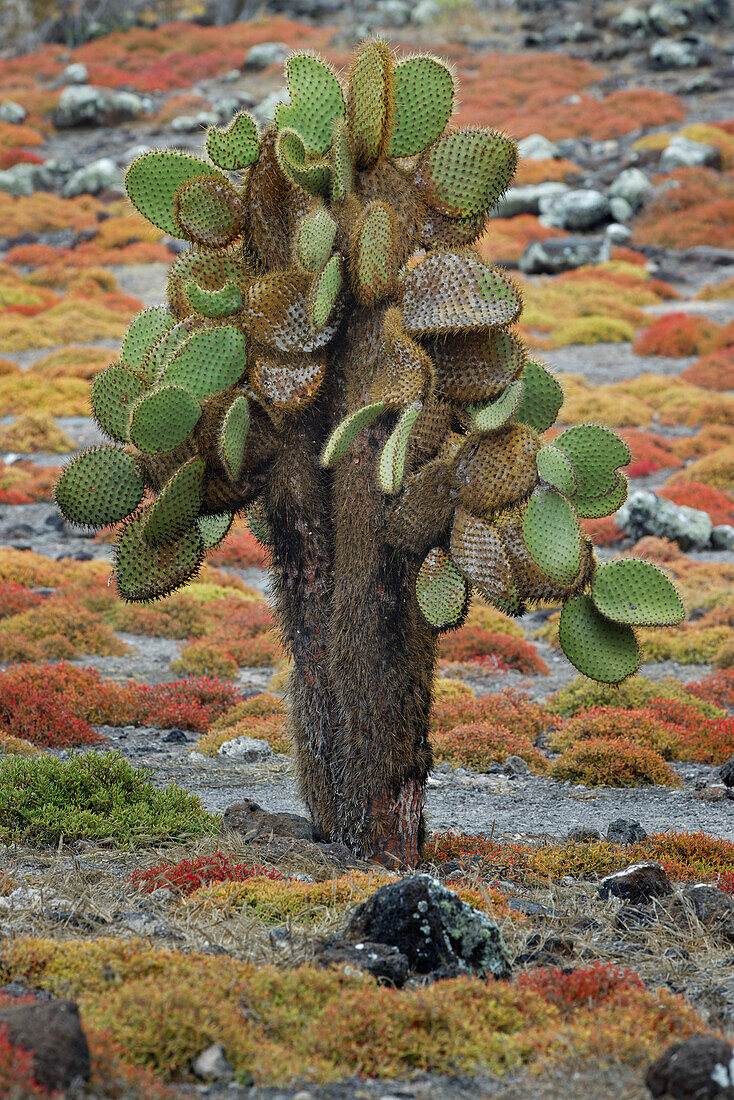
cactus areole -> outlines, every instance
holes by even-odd
[[[430,55],[397,59],[383,40],[369,39],[357,49],[343,81],[323,59],[297,52],[286,62],[290,99],[262,134],[246,113],[207,134],[206,159],[173,150],[148,152],[132,162],[125,183],[132,203],[152,224],[189,243],[170,269],[167,305],[146,310],[133,320],[117,362],[94,379],[93,414],[112,443],[79,453],[57,483],[57,503],[69,521],[92,528],[122,522],[114,573],[122,599],[143,602],[165,596],[194,577],[207,551],[225,537],[235,514],[246,511],[253,533],[270,547],[282,634],[293,663],[288,700],[301,795],[325,836],[389,865],[415,865],[421,853],[425,783],[431,764],[428,729],[438,636],[462,623],[472,591],[511,615],[543,600],[563,605],[559,641],[575,668],[595,679],[615,683],[635,673],[641,660],[633,626],[680,622],[684,611],[673,585],[651,564],[628,560],[599,565],[578,518],[608,516],[625,501],[627,446],[599,425],[572,427],[548,442],[542,438],[563,404],[561,387],[511,330],[521,311],[521,292],[503,270],[485,264],[472,246],[516,170],[516,142],[500,131],[450,126],[455,89],[450,67]]]

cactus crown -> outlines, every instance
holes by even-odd
[[[279,105],[274,123],[260,135],[252,118],[239,113],[228,128],[208,131],[206,160],[173,150],[146,153],[132,163],[125,182],[132,202],[151,223],[191,244],[170,268],[168,306],[145,310],[132,322],[118,361],[95,379],[92,396],[95,417],[113,443],[79,453],[58,482],[56,502],[71,522],[94,527],[125,521],[117,548],[116,581],[122,598],[143,601],[167,594],[194,576],[206,551],[226,534],[234,512],[247,507],[259,539],[269,539],[268,519],[257,500],[271,458],[288,443],[299,417],[316,416],[324,468],[346,461],[358,435],[383,422],[374,475],[384,499],[385,537],[415,559],[415,593],[422,616],[438,631],[460,623],[473,585],[493,604],[515,614],[535,600],[563,601],[559,640],[573,665],[593,678],[615,682],[636,671],[640,659],[633,626],[679,622],[684,610],[672,584],[651,564],[629,560],[598,566],[578,518],[610,515],[625,499],[627,447],[608,430],[594,426],[574,427],[547,444],[539,436],[554,423],[563,399],[559,384],[509,330],[521,312],[520,290],[502,270],[486,265],[471,247],[513,175],[517,156],[514,140],[498,130],[450,127],[455,84],[448,66],[429,55],[397,60],[383,40],[369,39],[355,51],[344,85],[326,62],[308,53],[294,53],[286,64],[291,103]],[[361,378],[349,350],[350,326],[359,323],[378,333],[379,353]],[[451,504],[445,519],[437,522],[433,496],[438,483]]]

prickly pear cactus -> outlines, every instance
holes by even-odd
[[[93,528],[124,521],[116,553],[116,585],[125,600],[151,600],[185,584],[229,528],[234,513],[246,510],[256,536],[270,546],[284,634],[293,656],[291,708],[302,793],[323,832],[383,861],[415,862],[421,844],[423,788],[430,762],[427,733],[437,634],[462,623],[472,590],[512,615],[541,600],[563,604],[559,640],[570,661],[587,676],[614,683],[634,673],[641,659],[633,627],[679,622],[684,610],[674,587],[654,565],[632,559],[599,565],[578,519],[611,515],[626,498],[627,447],[601,426],[576,426],[545,442],[563,404],[561,386],[511,331],[521,312],[520,290],[504,271],[484,263],[472,246],[515,173],[516,143],[499,130],[451,127],[455,84],[449,67],[431,55],[398,59],[383,41],[371,38],[357,49],[344,81],[319,57],[297,52],[286,62],[290,102],[278,107],[273,125],[261,133],[246,113],[207,135],[206,159],[173,150],[145,153],[130,166],[125,184],[132,203],[153,224],[190,244],[169,271],[168,305],[146,310],[133,321],[116,362],[94,380],[93,413],[111,443],[79,453],[58,482],[57,502],[70,521]]]

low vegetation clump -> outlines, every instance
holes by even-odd
[[[711,454],[698,459],[672,476],[667,482],[667,486],[675,487],[692,483],[703,483],[717,490],[728,491],[734,486],[734,443],[723,447]]]
[[[562,724],[558,729],[552,730],[548,740],[548,747],[554,751],[562,752],[584,741],[602,738],[609,740],[622,740],[652,749],[666,760],[680,759],[680,736],[674,727],[662,720],[652,708],[625,709],[620,707],[598,707],[578,712],[575,716]]]
[[[548,674],[548,666],[532,644],[513,635],[489,631],[477,626],[466,625],[456,631],[445,634],[439,640],[439,658],[450,663],[469,663],[496,669],[512,668],[525,674]]]
[[[130,651],[129,647],[114,635],[113,631],[98,615],[66,597],[50,597],[38,606],[3,619],[0,623],[0,661],[5,659],[6,643],[9,638],[19,638],[31,643],[26,660],[37,660],[39,654],[48,658],[60,657],[71,658],[87,654],[95,654],[105,656],[120,656]],[[64,644],[64,652],[59,652],[52,640],[61,639]],[[40,648],[32,643],[38,643]]]
[[[734,389],[734,337],[729,347],[703,355],[681,373],[680,377],[691,384],[707,390],[724,391]]]
[[[162,889],[169,889],[174,895],[187,896],[200,888],[214,883],[237,882],[252,878],[276,880],[285,880],[285,876],[278,871],[259,864],[233,863],[229,857],[220,851],[212,855],[190,860],[185,859],[175,863],[160,863],[140,871],[136,871],[128,880],[142,892],[149,893]]]
[[[477,697],[471,694],[435,701],[431,716],[431,733],[448,733],[457,726],[478,723],[501,725],[515,735],[535,742],[547,723],[544,707],[530,700],[528,694],[512,689],[507,689],[495,694],[488,694]]]
[[[681,459],[672,449],[668,440],[653,432],[637,429],[627,429],[620,432],[620,436],[629,447],[632,457],[631,463],[624,470],[625,474],[631,478],[647,475],[660,469],[679,468],[683,464]]]
[[[734,525],[734,493],[715,489],[708,485],[701,483],[692,482],[684,485],[667,485],[658,491],[658,495],[676,504],[695,508],[708,513],[714,525]]]
[[[643,356],[653,355],[677,358],[704,354],[734,342],[734,326],[720,326],[709,319],[680,312],[673,312],[660,317],[638,336],[633,346],[634,353]]]
[[[585,1057],[619,1057],[625,1064],[642,1069],[662,1045],[701,1030],[701,1018],[681,997],[634,986],[630,979],[603,979],[596,973],[585,981],[592,999],[571,996],[571,987],[579,991],[585,982],[578,972],[561,1007],[554,1003],[559,991],[538,979],[538,989],[515,982],[488,982],[472,978],[451,979],[417,989],[401,991],[378,986],[372,978],[334,970],[258,968],[231,958],[159,950],[139,941],[99,940],[92,942],[15,939],[3,959],[7,976],[79,998],[86,1025],[94,1031],[106,1031],[130,1060],[169,1080],[187,1078],[193,1056],[213,1042],[221,1043],[238,1077],[262,1084],[289,1084],[296,1066],[300,1075],[313,1082],[326,1082],[354,1075],[387,1079],[419,1073],[505,1073],[526,1064],[564,1057],[570,1047]],[[436,1036],[450,1036],[450,1041],[438,1042]]]
[[[267,549],[255,539],[248,527],[236,525],[223,542],[209,555],[208,560],[215,565],[235,567],[243,569],[252,568],[266,568],[269,562],[269,555]]]
[[[484,835],[468,835],[446,832],[433,834],[428,840],[425,853],[426,863],[432,864],[455,860],[468,861],[480,856],[483,876],[501,877],[530,884],[538,884],[570,875],[593,879],[616,871],[636,861],[655,859],[663,864],[672,881],[707,881],[716,883],[734,876],[734,842],[714,837],[702,832],[693,833],[672,831],[652,835],[642,842],[625,846],[602,840],[500,843]]]
[[[543,226],[536,215],[524,214],[509,218],[500,217],[492,219],[489,229],[477,243],[477,248],[484,260],[490,263],[507,263],[516,265],[529,244],[569,235],[564,230]]]
[[[734,709],[734,668],[730,668],[715,673],[695,683],[688,685],[689,693],[711,707]]]
[[[727,173],[721,173],[711,168],[681,168],[655,179],[656,186],[666,183],[666,187],[658,186],[656,193],[635,221],[632,240],[635,245],[658,245],[663,247],[682,249],[709,244],[714,239],[720,248],[731,248],[734,244],[734,179]]]
[[[511,732],[506,727],[486,722],[476,722],[456,726],[448,730],[436,730],[430,736],[436,763],[445,761],[456,767],[467,767],[480,772],[487,771],[492,764],[502,763],[511,755],[521,756],[535,772],[544,772],[547,767],[547,759],[540,750],[534,747],[527,737]]]
[[[168,839],[201,835],[218,830],[218,820],[203,810],[198,798],[171,785],[162,791],[155,788],[148,770],[134,768],[117,751],[101,755],[92,752],[63,761],[49,755],[27,758],[14,756],[0,761],[0,835],[4,840],[54,844],[63,836],[66,840],[86,838],[125,844],[142,839]]]
[[[214,757],[225,742],[241,737],[265,740],[276,753],[289,753],[292,745],[285,717],[274,715],[269,717],[247,717],[224,729],[214,729],[205,734],[197,741],[195,751]]]
[[[231,623],[226,626],[214,631],[205,638],[190,642],[182,649],[180,657],[171,665],[173,670],[189,675],[217,675],[226,678],[236,678],[240,667],[262,668],[277,665],[283,660],[284,655],[277,632],[269,630],[246,637],[238,636]]]
[[[223,713],[232,707],[240,697],[239,691],[231,684],[205,677],[152,686],[132,682],[118,683],[104,680],[95,669],[75,667],[62,660],[57,664],[20,664],[0,672],[0,733],[23,737],[40,747],[62,748],[97,743],[102,739],[93,726],[147,725],[162,728],[179,727],[203,733]],[[49,708],[48,699],[54,698],[54,706]]]
[[[669,767],[659,753],[625,738],[597,737],[577,742],[563,752],[560,757],[551,763],[549,773],[553,778],[591,786],[631,787],[656,784],[671,786],[681,786],[681,779]]]
[[[75,441],[69,438],[63,428],[59,428],[54,419],[45,412],[25,412],[24,416],[19,416],[6,428],[0,428],[0,451],[13,451],[19,454],[32,454],[37,451],[44,451],[54,454],[62,454],[75,449]]]
[[[700,697],[692,684],[684,686],[671,678],[658,681],[638,675],[615,686],[604,685],[579,676],[566,687],[550,696],[545,705],[550,712],[565,717],[570,717],[594,707],[609,706],[631,709],[644,706],[655,700],[672,700],[690,705],[704,717],[717,719],[725,717],[726,713],[722,705]]]

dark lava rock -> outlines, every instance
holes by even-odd
[[[36,1081],[47,1088],[56,1090],[67,1089],[75,1082],[87,1082],[90,1075],[90,1058],[88,1044],[80,1023],[77,1003],[59,999],[50,1001],[7,1006],[0,1009],[0,1027],[6,1028],[10,1042],[33,1053],[33,1071]]]
[[[381,983],[401,987],[407,979],[410,968],[409,960],[397,947],[375,942],[359,942],[355,943],[342,940],[333,940],[322,943],[317,947],[314,962],[321,967],[338,967],[342,969],[352,967],[369,972]]]
[[[584,825],[579,825],[571,828],[565,836],[563,840],[573,842],[582,843],[601,840],[601,834],[596,830]]]
[[[469,972],[481,975],[488,974],[498,978],[510,976],[510,966],[498,927],[485,915],[459,899],[455,893],[430,876],[422,873],[382,887],[356,909],[352,915],[344,938],[353,941],[384,943],[396,947],[408,958],[411,969],[418,973],[442,977]]]
[[[695,884],[685,888],[682,895],[693,907],[699,921],[711,931],[734,943],[734,899],[731,895],[711,884]]]
[[[679,1100],[721,1100],[734,1097],[734,1083],[732,1079],[732,1047],[728,1041],[714,1037],[701,1035],[673,1044],[648,1069],[645,1080],[652,1097]]]
[[[720,778],[727,787],[734,787],[734,753],[724,764],[723,764],[719,770]]]
[[[669,878],[663,867],[657,861],[645,861],[628,867],[604,877],[599,884],[598,891],[601,898],[606,899],[613,896],[635,903],[647,901],[654,897],[669,895],[673,892]]]
[[[631,821],[623,818],[619,818],[612,822],[607,829],[606,839],[610,842],[622,845],[627,845],[641,842],[647,839],[647,833],[638,821]]]
[[[184,731],[178,728],[171,728],[161,740],[168,743],[182,743],[188,740],[187,736]]]
[[[569,937],[553,936],[544,936],[539,933],[533,933],[526,942],[524,951],[517,955],[515,959],[516,965],[552,967],[561,967],[574,954],[576,945],[573,939]]]
[[[270,813],[248,798],[231,805],[224,812],[221,828],[222,833],[228,830],[233,830],[243,835],[249,840],[268,836],[289,837],[317,842],[324,839],[319,830],[309,821],[300,815],[286,812]]]
[[[530,898],[522,896],[517,896],[509,899],[507,903],[507,908],[512,911],[522,913],[529,916],[534,916],[545,917],[553,915],[553,910]]]
[[[518,265],[521,271],[527,274],[555,274],[587,265],[601,263],[609,258],[611,244],[607,236],[599,237],[578,237],[550,238],[543,241],[532,242],[526,247],[519,260]]]

